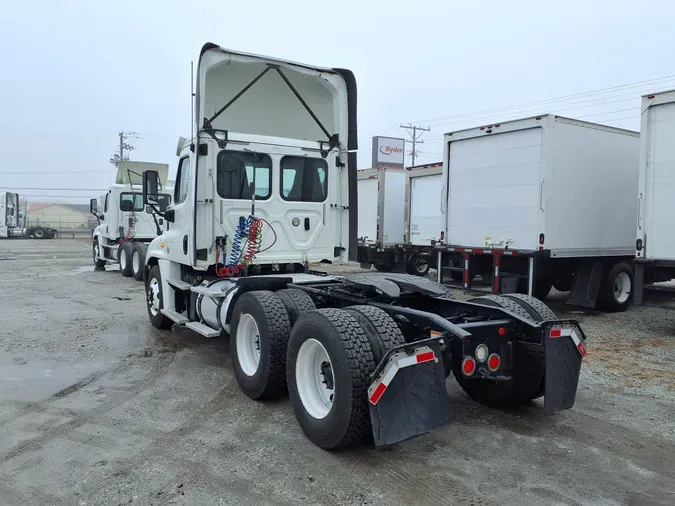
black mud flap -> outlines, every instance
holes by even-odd
[[[389,351],[382,360],[371,377],[372,381],[368,393],[371,420],[375,446],[379,447],[391,445],[413,437],[427,433],[448,423],[451,417],[451,407],[445,384],[445,373],[440,339],[434,338],[399,346]]]
[[[578,385],[582,360],[586,353],[585,342],[585,336],[576,321],[555,321],[542,324],[544,336],[545,364],[544,415],[551,415],[557,412],[571,408],[574,404]]]

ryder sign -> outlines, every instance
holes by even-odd
[[[404,168],[405,146],[405,139],[401,138],[379,137],[373,137],[372,162],[371,168],[396,168],[400,169]]]

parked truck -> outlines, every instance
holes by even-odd
[[[119,264],[122,275],[126,277],[133,277],[139,281],[143,279],[143,266],[147,244],[161,233],[161,228],[164,224],[164,220],[147,211],[143,203],[142,190],[142,173],[147,170],[156,170],[160,175],[160,181],[166,185],[168,178],[168,165],[148,162],[124,161],[119,166],[115,184],[110,187],[103,198],[103,209],[99,212],[98,199],[90,199],[90,211],[98,219],[98,224],[93,233],[93,260],[96,268],[101,269],[107,264]],[[165,209],[171,199],[170,188],[165,186],[164,190],[158,197],[158,204],[161,210]]]
[[[27,226],[28,201],[21,202],[19,194],[11,192],[0,192],[0,238],[23,238],[52,239],[56,236],[58,231],[52,227],[42,226]]]
[[[427,274],[431,264],[435,259],[434,250],[409,243],[405,219],[405,205],[408,174],[406,170],[386,168],[358,170],[358,245],[357,256],[363,267],[369,268],[373,266],[380,272],[406,272],[410,274],[423,276]]]
[[[446,134],[444,142],[444,245],[438,248],[438,282],[448,272],[461,279],[467,289],[478,274],[490,283],[494,293],[526,293],[543,300],[553,287],[569,294],[568,303],[611,311],[623,311],[630,305],[634,291],[633,266],[637,201],[638,167],[640,140],[639,133],[552,115],[543,115],[504,123],[494,123],[480,127]]]
[[[675,277],[675,249],[672,238],[675,227],[675,208],[672,197],[675,185],[675,108],[675,90],[642,96],[641,145],[640,150],[637,225],[637,237],[635,245],[635,302],[640,305],[643,301],[643,292],[644,284],[669,281]]]
[[[475,400],[496,407],[521,405],[544,395],[543,412],[550,414],[573,406],[585,344],[583,332],[575,320],[558,320],[546,305],[528,296],[485,296],[466,301],[452,300],[445,288],[428,279],[412,275],[374,272],[343,276],[308,271],[309,262],[328,262],[338,265],[356,259],[358,202],[356,158],[357,144],[356,80],[350,70],[318,67],[227,50],[209,43],[202,48],[197,67],[193,137],[180,140],[175,198],[165,211],[158,207],[158,172],[144,172],[143,199],[169,226],[147,246],[144,273],[148,315],[152,325],[162,330],[178,324],[209,338],[228,333],[233,371],[242,391],[253,400],[264,400],[289,394],[295,417],[308,438],[323,449],[334,449],[373,440],[377,446],[393,444],[446,424],[452,411],[444,380],[450,373]]]

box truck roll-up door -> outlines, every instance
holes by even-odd
[[[411,178],[410,199],[410,216],[409,220],[410,232],[410,243],[416,245],[430,245],[432,240],[439,240],[442,227],[442,211],[441,207],[442,189],[442,174]]]
[[[447,224],[448,244],[472,247],[506,247],[507,241],[510,249],[533,250],[538,247],[541,190],[542,128],[536,127],[451,141],[449,150],[448,213]]]
[[[650,110],[648,133],[649,141],[647,164],[646,211],[645,221],[647,225],[645,242],[647,258],[670,260],[675,260],[675,216],[673,198],[675,191],[675,102],[652,106]]]

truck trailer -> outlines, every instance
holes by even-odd
[[[142,190],[142,173],[147,170],[158,171],[160,181],[166,184],[168,177],[168,165],[148,162],[122,161],[119,167],[115,182],[102,198],[103,208],[99,212],[98,199],[90,199],[90,212],[98,219],[98,226],[94,229],[92,252],[94,264],[97,269],[102,269],[108,264],[119,264],[121,274],[126,277],[133,277],[139,281],[143,279],[143,266],[147,244],[161,233],[161,228],[164,224],[164,219],[147,211],[143,203]],[[165,187],[164,191],[157,198],[160,209],[164,210],[171,200],[171,188]]]
[[[543,300],[553,287],[569,294],[568,303],[611,311],[623,311],[630,305],[633,295],[633,266],[637,201],[638,167],[640,144],[639,133],[548,114],[449,133],[444,136],[444,245],[438,249],[438,281],[442,282],[444,271],[460,278],[467,289],[477,274],[490,282],[494,293],[525,293]]]
[[[56,237],[58,230],[51,227],[43,226],[27,226],[28,201],[21,202],[19,194],[11,192],[0,192],[0,238],[23,238],[52,239]]]
[[[406,170],[386,168],[358,170],[358,247],[357,256],[362,267],[369,268],[373,266],[380,272],[406,272],[410,274],[423,276],[427,274],[431,264],[435,259],[434,250],[409,243],[405,217],[405,207],[408,175]]]
[[[445,288],[426,278],[404,274],[373,272],[342,276],[309,271],[309,262],[328,262],[339,266],[356,258],[358,215],[356,152],[358,148],[356,82],[351,70],[319,67],[228,50],[209,43],[202,48],[197,66],[193,137],[180,140],[174,201],[163,211],[158,204],[158,173],[149,169],[143,176],[143,201],[169,224],[147,247],[144,272],[148,316],[153,327],[165,329],[178,324],[208,338],[229,334],[230,357],[238,385],[249,398],[260,401],[289,394],[293,411],[305,435],[320,448],[334,449],[372,441],[378,446],[390,445],[447,424],[452,408],[444,382],[451,373],[474,400],[496,407],[518,406],[543,396],[543,413],[550,414],[573,406],[586,339],[577,321],[559,320],[545,304],[525,295],[487,296],[465,301],[452,300]]]
[[[637,223],[637,238],[635,244],[635,304],[642,304],[644,284],[669,281],[675,277],[675,248],[672,238],[675,227],[675,206],[672,200],[672,191],[675,186],[675,100],[675,90],[642,96],[641,119],[641,147],[640,151]]]

